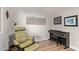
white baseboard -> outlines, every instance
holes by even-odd
[[[40,40],[35,40],[35,42],[41,42],[39,41],[49,40],[47,39],[42,39]]]
[[[79,49],[75,47],[71,46],[70,48],[74,49],[75,51],[79,51]]]

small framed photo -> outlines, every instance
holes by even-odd
[[[78,16],[76,15],[72,16],[69,16],[64,18],[64,26],[78,26]]]
[[[59,17],[54,17],[54,23],[55,25],[62,24],[62,16],[57,16]]]

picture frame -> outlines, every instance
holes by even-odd
[[[54,17],[54,25],[62,24],[62,16],[57,16],[59,17]]]
[[[46,25],[46,18],[44,16],[43,18],[41,17],[29,16],[27,17],[26,18],[26,24],[31,25]]]
[[[78,26],[78,17],[79,16],[76,15],[72,16],[64,17],[64,26]]]

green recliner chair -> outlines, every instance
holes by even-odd
[[[17,46],[25,51],[32,51],[36,50],[39,46],[39,44],[38,43],[34,43],[33,40],[33,38],[29,36],[26,32],[24,27],[17,27],[15,30],[15,36],[14,45]]]

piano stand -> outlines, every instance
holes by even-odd
[[[69,48],[69,32],[64,32],[56,30],[51,30],[47,31],[50,33],[50,38],[51,42],[54,41],[58,42],[57,43],[57,47],[59,43],[60,44],[64,45],[65,48],[63,49]]]

